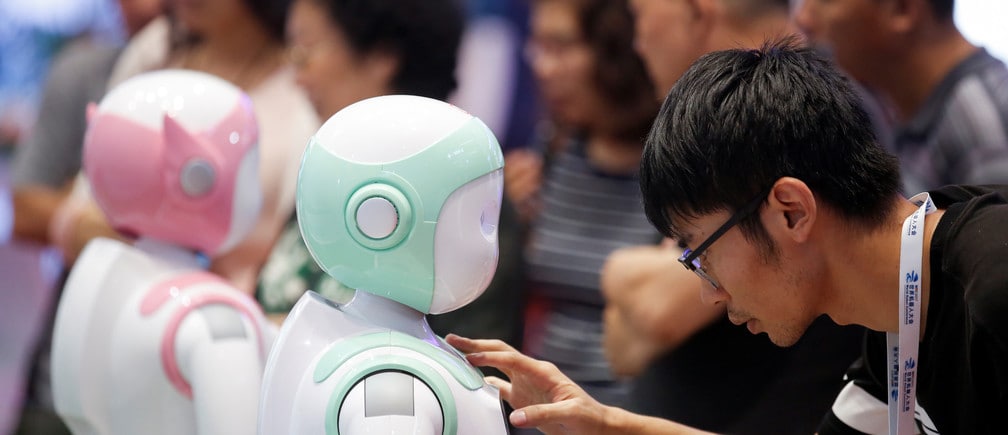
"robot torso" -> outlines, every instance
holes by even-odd
[[[359,290],[347,304],[336,304],[312,292],[306,293],[298,302],[285,322],[266,370],[260,413],[260,434],[268,435],[294,433],[318,434],[408,433],[415,434],[507,434],[507,429],[497,389],[485,383],[481,373],[431,331],[422,313],[401,304]]]
[[[135,247],[107,239],[96,239],[87,246],[70,274],[59,305],[54,330],[52,358],[54,396],[57,411],[75,434],[138,434],[255,433],[256,405],[263,366],[274,334],[255,302],[216,276],[204,271],[195,255],[174,246],[141,240]]]

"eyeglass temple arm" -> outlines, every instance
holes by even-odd
[[[742,219],[750,215],[762,204],[769,192],[769,190],[758,196],[736,213],[731,216],[726,222],[713,233],[696,249],[691,251],[684,260],[690,264],[712,244],[722,236],[726,232],[733,227]]]

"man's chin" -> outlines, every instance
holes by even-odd
[[[776,346],[785,348],[790,347],[797,343],[801,336],[802,335],[786,334],[782,334],[776,333],[772,334],[768,331],[758,332],[761,333],[766,333],[770,341]]]

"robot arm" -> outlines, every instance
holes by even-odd
[[[421,380],[405,372],[390,370],[376,372],[359,381],[347,394],[340,409],[339,418],[339,430],[341,434],[366,433],[406,433],[422,435],[439,435],[443,433],[444,424],[441,406],[433,391]]]
[[[175,343],[177,350],[176,359],[180,373],[190,385],[196,417],[197,434],[256,434],[256,428],[258,402],[263,368],[259,338],[256,330],[248,319],[232,307],[220,304],[211,304],[199,308],[182,321]]]

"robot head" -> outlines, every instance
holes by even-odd
[[[115,229],[127,234],[151,238],[195,249],[210,255],[227,250],[242,240],[256,221],[261,203],[261,193],[258,176],[258,130],[250,99],[240,89],[217,77],[193,71],[166,70],[139,75],[113,88],[98,105],[88,108],[88,126],[83,149],[83,166],[91,184],[94,196]]]
[[[468,304],[485,290],[497,265],[497,227],[501,201],[503,156],[494,135],[480,120],[447,103],[423,97],[398,95],[372,98],[351,105],[332,116],[309,142],[299,174],[296,205],[300,228],[309,250],[322,269],[347,286],[401,302],[425,313],[443,313]]]

